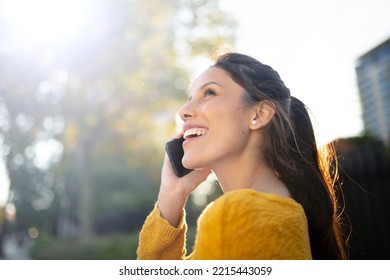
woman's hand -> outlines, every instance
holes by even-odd
[[[177,177],[173,170],[170,160],[166,153],[162,169],[160,190],[158,198],[158,205],[161,216],[169,222],[172,226],[177,227],[180,221],[182,212],[189,195],[199,184],[206,180],[211,171],[210,169],[194,170],[181,178]],[[173,138],[178,138],[182,137],[182,134],[178,134]]]

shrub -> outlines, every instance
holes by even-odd
[[[119,260],[136,259],[136,250],[138,242],[138,232],[136,233],[127,235],[121,234],[114,234],[94,237],[86,242],[79,239],[64,239],[47,236],[43,236],[37,239],[37,240],[30,250],[30,256],[32,259],[49,260]]]

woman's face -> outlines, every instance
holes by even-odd
[[[186,139],[183,144],[184,151],[183,164],[185,167],[193,169],[198,168],[209,168],[214,169],[219,165],[230,162],[240,156],[246,147],[249,136],[250,126],[253,116],[250,109],[243,105],[242,97],[244,93],[244,89],[234,81],[225,70],[213,66],[201,74],[191,87],[188,101],[179,111],[180,115],[184,122],[183,126],[184,138]]]

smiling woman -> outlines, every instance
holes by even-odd
[[[335,182],[330,171],[330,163],[317,148],[314,132],[306,106],[297,98],[292,96],[277,72],[270,67],[247,55],[236,53],[227,53],[218,57],[217,61],[197,78],[191,88],[188,101],[180,108],[179,113],[183,121],[182,130],[175,138],[185,137],[182,147],[184,152],[182,159],[183,166],[194,171],[177,178],[167,155],[162,168],[160,191],[154,209],[147,218],[140,233],[137,259],[215,259],[336,259],[345,258],[344,247],[338,217],[338,208],[335,192]],[[206,207],[198,220],[193,252],[187,256],[185,244],[187,227],[185,215],[185,207],[188,197],[208,176],[213,171],[224,193]]]
[[[27,0],[4,0],[0,8],[0,14],[4,22],[11,37],[19,43],[28,44],[39,44],[62,43],[70,39],[74,36],[77,30],[83,26],[88,19],[90,14],[90,0],[37,0],[33,1]]]

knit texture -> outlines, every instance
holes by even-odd
[[[185,221],[185,214],[183,210],[182,219],[177,229],[173,227],[161,217],[157,205],[147,218],[140,234],[139,245],[137,252],[138,259],[192,259],[197,260],[248,259],[312,259],[309,239],[307,221],[304,211],[301,205],[291,199],[247,189],[228,192],[207,206],[199,218],[193,253],[186,257],[185,242],[185,236],[187,227]]]

